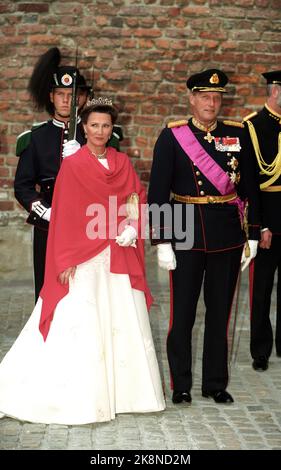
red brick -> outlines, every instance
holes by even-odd
[[[271,0],[255,0],[255,3],[257,7],[265,8],[269,5],[269,1]]]
[[[50,46],[55,46],[57,45],[59,41],[58,37],[55,36],[45,35],[36,34],[29,37],[29,43],[32,45],[42,44]]]
[[[5,161],[7,166],[17,166],[18,161],[18,157],[6,157],[6,160]]]
[[[67,1],[68,2],[54,2],[52,6],[52,12],[58,15],[63,15],[71,13],[73,16],[78,15],[80,15],[79,16],[83,14],[83,6],[76,2],[71,2],[71,3]]]
[[[186,7],[181,10],[181,14],[184,16],[190,16],[188,17],[199,16],[210,16],[211,12],[209,8],[207,7]]]
[[[10,174],[9,169],[4,167],[1,168],[0,166],[0,177],[8,177]]]
[[[10,201],[0,201],[0,211],[10,211],[14,210],[14,202]]]
[[[5,188],[10,188],[8,187],[12,188],[14,183],[13,179],[3,178],[3,176],[0,180],[0,187]]]
[[[10,2],[0,3],[0,13],[11,13],[15,11],[16,9],[16,5],[14,3]]]
[[[140,174],[140,177],[142,181],[149,182],[150,176],[150,172],[146,172],[142,171]]]
[[[47,27],[46,25],[38,24],[33,24],[29,25],[25,24],[26,25],[20,25],[17,29],[18,33],[21,34],[31,34],[44,33],[47,31]]]
[[[30,12],[47,13],[49,10],[49,5],[46,3],[23,3],[18,5],[18,11],[22,11],[27,13]]]
[[[143,170],[149,170],[150,172],[151,166],[151,161],[149,160],[139,160],[135,162],[135,167],[138,171]]]
[[[160,37],[161,35],[161,31],[158,29],[150,29],[138,28],[134,31],[134,35],[138,37],[149,37],[153,38]]]

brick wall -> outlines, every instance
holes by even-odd
[[[134,159],[135,165],[144,181],[148,180],[153,145],[161,128],[168,120],[181,118],[187,115],[187,105],[185,81],[188,74],[210,67],[221,67],[229,76],[231,81],[230,92],[225,101],[224,116],[239,119],[250,111],[257,109],[263,104],[265,89],[260,74],[268,69],[281,69],[281,0],[184,0],[127,0],[31,1],[5,0],[0,2],[1,39],[0,44],[1,67],[0,72],[0,113],[0,211],[12,211],[18,207],[13,198],[13,179],[17,162],[15,155],[15,142],[17,134],[30,127],[31,123],[45,118],[44,114],[35,114],[25,90],[33,66],[39,55],[52,46],[58,46],[64,55],[73,56],[77,44],[80,53],[79,67],[89,79],[94,64],[95,87],[113,97],[120,110],[120,122],[123,126],[126,138],[122,146]]]

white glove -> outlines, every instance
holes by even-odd
[[[172,248],[171,243],[166,243],[164,244],[158,244],[157,247],[157,251],[158,263],[159,267],[168,270],[174,270],[176,267],[176,259],[175,254]]]
[[[50,222],[51,212],[51,208],[52,207],[48,208],[44,214],[43,213],[42,219],[46,220],[46,221]]]
[[[135,248],[136,248],[136,243],[137,233],[134,227],[130,225],[126,225],[124,230],[123,231],[120,235],[116,237],[116,242],[119,246],[126,247],[131,246]]]
[[[44,206],[44,204],[40,201],[36,201],[31,204],[31,210],[34,212],[41,218],[46,220],[48,219],[45,219],[45,216],[48,210],[48,208]]]
[[[78,150],[80,149],[81,145],[75,140],[71,140],[63,144],[63,146],[62,157],[64,158],[73,154]]]
[[[252,259],[254,259],[257,253],[258,240],[248,240],[248,242],[250,250],[250,256],[246,257],[245,252],[247,246],[247,242],[245,243],[241,260],[241,271],[243,271],[247,268],[250,263]]]

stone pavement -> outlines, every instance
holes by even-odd
[[[129,449],[140,450],[186,450],[223,449],[234,450],[281,449],[281,359],[277,358],[274,351],[270,359],[269,368],[266,372],[256,372],[252,369],[249,348],[249,327],[248,298],[246,276],[242,278],[237,326],[233,351],[235,360],[231,368],[231,375],[228,390],[234,395],[235,403],[231,405],[217,405],[213,400],[202,398],[200,377],[201,373],[202,337],[204,322],[204,306],[200,298],[197,318],[194,330],[194,383],[192,391],[193,402],[191,406],[172,404],[169,386],[169,375],[165,347],[169,321],[169,298],[167,273],[156,268],[155,252],[150,250],[147,262],[149,280],[155,299],[155,303],[150,314],[152,329],[162,375],[165,384],[167,407],[164,412],[147,414],[132,414],[118,415],[113,422],[78,426],[33,424],[6,418],[0,419],[0,449],[21,449],[25,450],[58,449],[119,450]],[[31,282],[2,282],[0,286],[0,359],[7,352],[32,311],[33,305],[33,288]],[[272,307],[273,319],[275,303]]]

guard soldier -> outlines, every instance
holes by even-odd
[[[268,367],[268,360],[271,354],[273,345],[273,332],[270,317],[270,308],[275,272],[281,268],[281,70],[262,73],[267,82],[267,100],[262,110],[252,113],[245,118],[256,156],[256,168],[260,185],[261,211],[261,237],[256,258],[250,266],[250,283],[251,333],[250,349],[253,360],[253,369],[264,372]],[[279,277],[278,281],[275,343],[277,356],[281,356],[281,290]]]
[[[52,119],[34,125],[31,130],[23,133],[18,137],[16,154],[20,157],[17,168],[14,182],[15,196],[19,203],[30,213],[26,221],[34,226],[33,253],[35,292],[35,300],[37,300],[44,281],[44,275],[46,248],[53,190],[56,177],[63,158],[73,153],[86,142],[79,116],[77,120],[76,133],[76,139],[68,141],[70,112],[73,85],[76,74],[78,108],[82,108],[91,89],[77,68],[70,66],[60,66],[61,56],[59,48],[51,48],[41,56],[36,64],[29,82],[28,88],[38,110],[46,110]],[[115,135],[108,145],[119,146],[119,140]],[[114,130],[119,137],[120,132]]]
[[[161,133],[155,145],[149,190],[150,215],[152,244],[157,244],[158,263],[160,267],[171,270],[171,314],[167,345],[167,350],[172,382],[174,403],[191,403],[192,371],[192,330],[195,319],[197,304],[204,277],[204,299],[206,307],[203,357],[202,396],[212,398],[218,403],[232,403],[234,398],[226,391],[228,381],[227,352],[227,330],[242,254],[243,268],[247,266],[251,258],[255,256],[259,231],[258,187],[254,170],[254,156],[250,154],[251,145],[242,124],[231,121],[217,121],[228,78],[221,70],[210,69],[190,77],[187,81],[193,115],[191,119],[170,123]],[[192,225],[191,220],[185,220],[186,205],[194,205],[194,242],[191,249],[182,249],[180,240],[177,236],[179,224],[188,231]],[[172,236],[169,224],[160,218],[160,227],[151,207],[171,204],[173,215]],[[248,197],[249,239],[248,243],[241,223],[244,215],[243,206]]]

